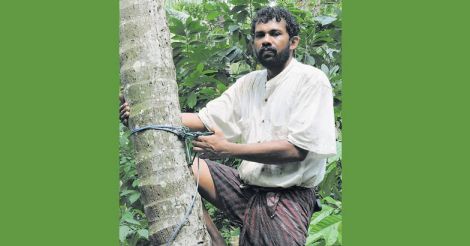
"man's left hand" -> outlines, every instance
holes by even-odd
[[[192,142],[193,146],[193,150],[198,153],[200,153],[200,158],[207,159],[218,159],[223,158],[229,156],[229,150],[228,146],[231,144],[225,137],[222,131],[217,128],[213,128],[214,134],[207,136],[201,136]]]

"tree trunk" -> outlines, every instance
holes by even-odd
[[[129,123],[130,129],[151,125],[166,125],[177,126],[181,125],[177,86],[172,54],[169,31],[165,15],[164,0],[120,0],[120,75],[125,97],[131,108]],[[149,130],[134,134],[132,139],[135,150],[135,159],[140,182],[140,187],[145,213],[149,222],[149,235],[152,245],[159,245],[166,244],[175,229],[181,221],[192,200],[193,195],[197,196],[196,203],[189,218],[174,241],[173,245],[210,245],[210,239],[204,224],[202,214],[202,205],[191,174],[186,162],[183,144],[175,135],[161,131]]]

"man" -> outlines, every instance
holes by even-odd
[[[250,73],[242,77],[218,98],[210,102],[198,113],[182,113],[182,124],[197,131],[213,130],[214,134],[210,136],[202,136],[193,142],[195,151],[200,153],[200,194],[207,200],[223,211],[240,227],[240,245],[304,245],[310,217],[317,208],[313,189],[324,178],[326,158],[336,154],[332,88],[326,76],[320,70],[300,63],[293,58],[293,54],[299,43],[299,28],[292,15],[286,10],[276,7],[268,7],[258,11],[252,23],[253,44],[257,59],[266,69]],[[216,159],[222,157],[235,157],[243,160],[238,170],[217,163],[205,158]],[[224,244],[223,239],[206,213],[206,223],[214,245]],[[121,107],[121,120],[126,121],[129,114],[129,108],[125,102]],[[197,173],[196,165],[193,165],[193,172]]]

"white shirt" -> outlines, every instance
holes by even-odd
[[[198,114],[201,120],[207,128],[212,129],[214,125],[222,130],[229,141],[239,143],[259,143],[274,140],[286,140],[298,147],[309,151],[304,161],[276,164],[265,164],[244,160],[238,168],[240,177],[247,184],[265,187],[289,187],[293,186],[314,187],[322,181],[325,173],[326,158],[336,154],[336,143],[334,120],[332,88],[328,79],[322,71],[311,66],[303,64],[292,59],[286,68],[275,77],[267,82],[267,71],[263,70],[252,72],[240,78],[219,97],[209,102]]]

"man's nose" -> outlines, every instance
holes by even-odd
[[[262,46],[264,47],[268,46],[272,46],[272,37],[270,35],[266,34],[263,39],[262,42]]]

